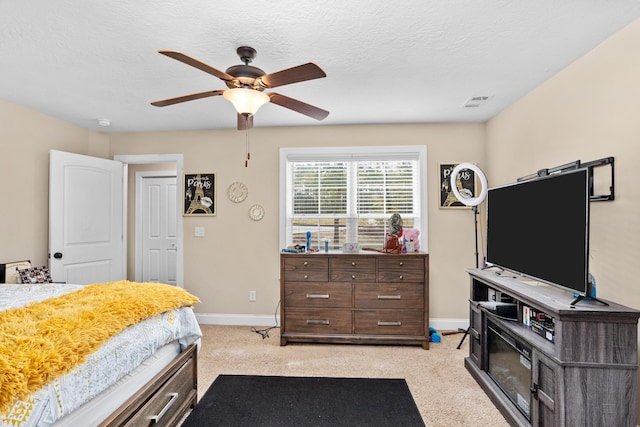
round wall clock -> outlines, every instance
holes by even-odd
[[[249,216],[252,220],[256,221],[260,221],[264,216],[264,208],[260,205],[258,204],[254,204],[249,210]]]
[[[239,203],[245,200],[248,194],[248,190],[246,186],[240,182],[234,182],[229,186],[227,195],[230,201],[237,203]]]

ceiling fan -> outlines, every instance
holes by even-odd
[[[161,107],[208,97],[222,95],[234,105],[238,114],[238,130],[245,130],[253,127],[253,116],[260,106],[268,102],[279,105],[318,120],[322,120],[330,113],[325,110],[275,92],[265,93],[263,90],[303,81],[326,77],[325,72],[314,63],[308,63],[276,72],[267,74],[259,68],[249,65],[256,56],[256,50],[247,46],[237,48],[237,53],[244,64],[231,66],[224,72],[178,51],[166,50],[158,51],[162,54],[208,73],[224,81],[229,90],[213,90],[152,102],[151,105]]]

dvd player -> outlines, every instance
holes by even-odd
[[[507,318],[512,319],[517,319],[517,306],[515,303],[511,303],[491,301],[479,301],[479,306],[494,314],[498,316]]]

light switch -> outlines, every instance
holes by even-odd
[[[197,237],[203,237],[205,236],[205,232],[204,227],[200,226],[194,228],[194,236]]]

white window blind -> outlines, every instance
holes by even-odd
[[[288,246],[297,244],[305,245],[307,232],[311,232],[311,245],[317,248],[324,248],[324,242],[328,240],[330,249],[341,249],[344,243],[358,242],[361,247],[382,248],[389,225],[388,220],[393,213],[400,213],[405,228],[423,228],[426,197],[423,177],[426,161],[426,151],[423,146],[410,147],[365,147],[333,149],[283,149],[281,153],[281,208],[285,214],[281,216],[281,245]]]

